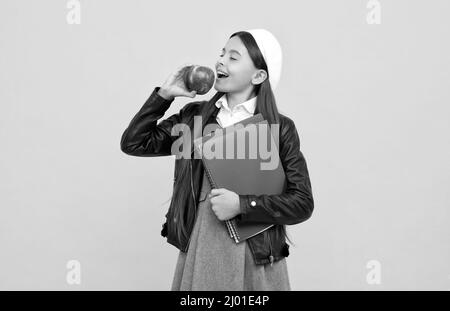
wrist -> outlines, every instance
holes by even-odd
[[[173,100],[174,98],[174,96],[170,95],[170,94],[167,89],[161,87],[158,92],[158,96],[159,95],[165,99],[168,100]]]

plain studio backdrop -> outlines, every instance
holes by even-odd
[[[449,168],[450,38],[450,3],[446,1],[379,1],[378,12],[376,1],[168,1],[29,1],[3,0],[0,6],[0,170],[0,290],[21,290],[166,290],[170,289],[178,252],[160,233],[171,195],[175,157],[131,157],[120,151],[120,136],[156,86],[161,86],[171,72],[186,62],[213,67],[229,37],[235,31],[263,27],[273,32],[282,45],[284,58],[281,80],[275,94],[280,111],[294,120],[309,169],[315,201],[314,215],[307,222],[287,227],[294,244],[287,260],[292,290],[389,290],[450,289]],[[215,89],[194,99],[177,97],[163,118],[178,112],[189,101],[211,99]],[[76,18],[76,3],[81,3],[79,24]],[[379,12],[379,23],[370,21]]]

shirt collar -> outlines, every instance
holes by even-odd
[[[249,113],[254,114],[254,113],[256,106],[256,102],[257,96],[254,96],[254,97],[246,101],[235,106],[235,108],[238,106],[243,106]],[[230,111],[230,109],[228,105],[226,94],[222,94],[224,95],[216,101],[215,105],[219,108],[223,107],[227,110]]]

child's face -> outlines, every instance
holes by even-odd
[[[235,36],[228,40],[224,48],[219,51],[219,57],[216,66],[216,76],[218,70],[227,73],[229,77],[223,78],[216,78],[214,86],[217,91],[224,92],[238,92],[253,86],[252,81],[257,81],[255,76],[259,70],[255,68],[246,48],[239,37]]]

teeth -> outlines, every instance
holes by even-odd
[[[226,76],[227,78],[228,75],[224,73],[219,71],[218,74],[219,75]]]

